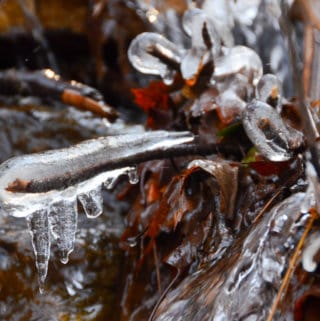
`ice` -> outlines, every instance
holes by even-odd
[[[212,20],[201,10],[196,8],[192,8],[185,13],[183,19],[183,26],[186,32],[191,38],[191,48],[183,58],[181,65],[181,72],[184,79],[189,80],[194,80],[201,69],[206,64],[211,60],[216,58],[220,53],[221,46],[220,43],[220,39],[216,31]]]
[[[263,71],[262,61],[255,51],[247,47],[243,46],[235,46],[235,47],[228,49],[223,56],[221,56],[215,60],[215,67],[214,72],[212,76],[211,82],[214,83],[230,76],[235,75],[239,73],[247,77],[248,82],[256,86],[261,77],[262,77]]]
[[[85,212],[88,218],[95,218],[102,214],[103,210],[103,205],[102,190],[101,185],[99,185],[94,188],[93,188],[86,193],[82,193],[78,195],[78,199],[82,205]]]
[[[53,202],[50,207],[49,212],[49,225],[51,233],[56,242],[59,251],[60,261],[64,264],[68,263],[69,254],[73,251],[76,231],[77,227],[77,206],[76,199],[75,195],[71,195],[67,198],[66,196],[62,199]]]
[[[256,87],[256,99],[267,103],[275,107],[279,104],[281,97],[281,88],[282,86],[279,80],[275,75],[271,74],[266,74],[262,76],[262,77],[259,81]]]
[[[181,58],[184,53],[184,50],[179,48],[173,43],[161,35],[156,33],[149,32],[145,32],[140,34],[132,41],[128,50],[128,57],[132,65],[140,72],[148,74],[159,75],[164,80],[167,85],[170,85],[173,81],[175,72],[174,67],[178,67],[181,62]]]
[[[272,161],[285,161],[291,159],[293,150],[298,148],[303,143],[303,135],[298,131],[285,125],[276,110],[269,105],[260,101],[255,100],[247,105],[243,113],[243,126],[246,133],[255,146],[263,156]]]
[[[39,210],[36,211],[28,217],[28,223],[30,231],[32,238],[32,244],[34,251],[36,259],[36,266],[38,271],[39,289],[42,294],[43,291],[44,283],[47,275],[49,258],[50,258],[50,237],[49,228],[48,215],[46,210]]]
[[[177,145],[193,141],[194,137],[190,132],[177,132],[155,131],[144,133],[133,133],[124,135],[103,137],[86,141],[68,148],[15,157],[6,161],[0,165],[0,204],[3,211],[13,216],[27,218],[29,223],[39,276],[40,291],[42,290],[47,273],[50,250],[50,240],[57,245],[59,257],[62,263],[67,263],[69,254],[73,251],[77,226],[77,199],[82,205],[88,218],[94,218],[101,214],[103,209],[103,201],[101,191],[103,185],[108,188],[113,188],[120,175],[126,175],[130,183],[135,184],[139,181],[136,166],[125,166],[126,163],[132,163],[132,158],[142,161],[151,154],[154,158],[161,157],[164,151],[169,150]]]

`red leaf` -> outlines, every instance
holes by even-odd
[[[160,109],[167,110],[169,106],[169,94],[168,96],[169,87],[165,85],[162,81],[151,81],[148,87],[144,88],[136,88],[130,89],[134,95],[136,104],[147,113],[152,109],[158,108]]]

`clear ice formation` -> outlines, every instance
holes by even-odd
[[[181,73],[184,79],[189,80],[195,79],[201,67],[208,63],[212,59],[214,59],[219,56],[221,48],[220,39],[213,22],[201,9],[193,8],[185,12],[183,19],[183,27],[185,31],[191,38],[191,49],[187,51],[186,55],[183,57],[181,65]]]
[[[122,165],[132,158],[143,160],[145,154],[156,152],[161,153],[180,144],[193,141],[194,137],[190,132],[177,132],[156,131],[142,133],[103,137],[86,141],[67,148],[11,158],[0,165],[0,210],[16,217],[26,217],[29,223],[39,280],[40,290],[41,292],[47,273],[51,240],[57,244],[58,254],[62,263],[67,263],[69,254],[73,251],[77,224],[77,200],[81,203],[88,218],[94,218],[100,215],[103,209],[102,200],[102,185],[106,188],[112,188],[120,175],[128,175],[130,183],[135,184],[139,179],[135,166],[128,166]],[[34,190],[13,190],[9,187],[17,181],[23,184],[30,183],[38,187]]]
[[[255,95],[256,99],[270,104],[275,107],[280,103],[281,95],[281,83],[277,77],[278,76],[276,76],[272,74],[266,74],[261,77],[261,78],[258,83],[255,90]]]
[[[285,125],[280,116],[274,108],[263,102],[255,100],[248,104],[243,112],[243,117],[242,121],[244,129],[248,137],[263,156],[272,161],[285,161],[290,159],[293,155],[293,151],[301,146],[303,142],[303,135],[298,131]]]
[[[237,74],[241,74],[245,76],[248,80],[248,82],[256,86],[261,77],[262,77],[263,71],[262,61],[255,51],[247,47],[243,46],[236,46],[230,49],[226,49],[224,54],[216,59],[214,64],[215,66],[214,72],[211,81],[214,85],[218,81],[222,80],[230,76]]]
[[[172,85],[175,73],[175,68],[179,67],[183,55],[185,51],[183,49],[179,49],[176,45],[161,35],[156,33],[148,32],[144,32],[137,36],[131,43],[128,50],[128,57],[132,65],[140,72],[148,74],[159,75],[163,80],[166,85]]]

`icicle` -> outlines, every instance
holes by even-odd
[[[144,32],[136,37],[131,43],[128,52],[128,57],[132,65],[139,71],[143,73],[157,75],[161,76],[161,77],[167,85],[172,84],[175,72],[173,68],[178,68],[181,62],[181,58],[185,50],[177,48],[175,44],[171,42],[159,34],[148,32]]]
[[[77,216],[76,197],[72,195],[66,198],[66,196],[62,199],[52,203],[49,210],[49,226],[53,237],[56,241],[59,252],[60,260],[62,263],[67,264],[69,255],[73,250],[74,246],[75,236],[77,225]]]
[[[50,256],[50,237],[48,219],[47,210],[39,210],[28,216],[28,223],[30,231],[32,238],[32,244],[34,252],[36,259],[36,265],[38,272],[39,288],[41,294],[43,292],[45,280],[47,275],[48,267],[48,263]]]
[[[215,82],[236,74],[239,73],[247,77],[249,82],[256,86],[263,73],[263,68],[261,60],[257,53],[251,49],[247,47],[243,46],[236,46],[228,50],[226,54],[216,59],[214,72],[211,81],[214,85]]]
[[[78,195],[78,199],[81,203],[86,214],[88,218],[95,218],[102,214],[103,210],[103,201],[101,188],[101,184],[99,184],[99,185],[85,193],[82,193]]]

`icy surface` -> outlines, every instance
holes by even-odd
[[[282,87],[281,83],[277,77],[278,76],[276,76],[272,74],[266,74],[261,77],[256,87],[256,99],[265,102],[269,103],[270,101],[274,101],[275,104],[278,104],[281,98],[281,87]]]
[[[156,33],[144,32],[139,35],[132,41],[128,50],[128,57],[132,65],[140,72],[148,74],[159,75],[167,85],[172,84],[175,73],[174,69],[168,65],[168,61],[172,65],[180,66],[181,58],[185,50],[179,48],[173,43],[161,35]]]

